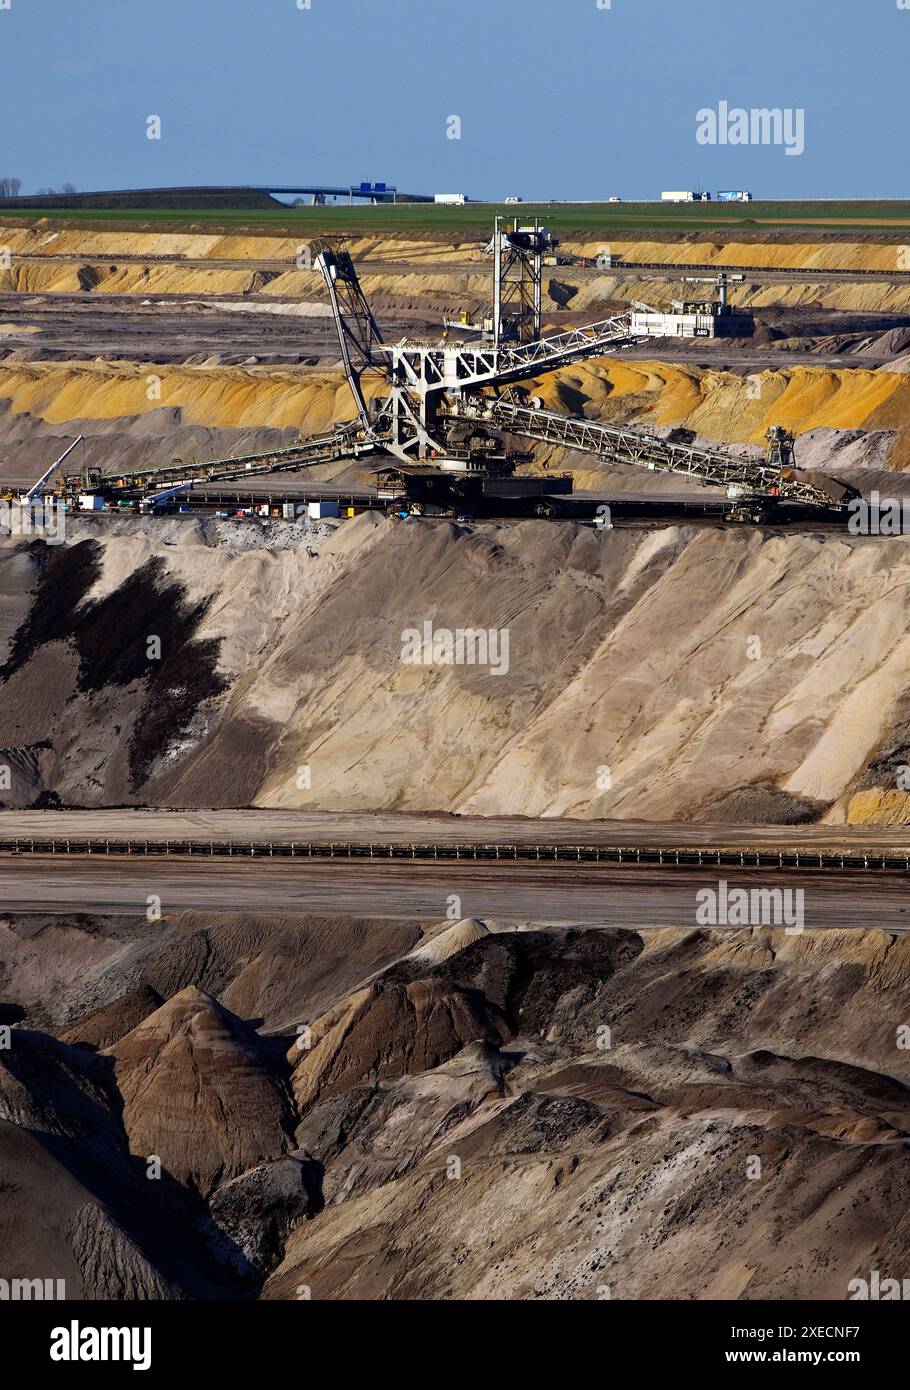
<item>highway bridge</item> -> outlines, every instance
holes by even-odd
[[[409,202],[432,203],[435,195],[399,192],[396,186],[379,183],[362,182],[345,185],[269,185],[257,186],[257,191],[266,192],[273,196],[309,197],[315,202],[330,197],[347,198],[349,202],[364,201],[375,204],[384,203]]]
[[[373,204],[403,202],[433,203],[434,194],[402,193],[395,185],[361,180],[356,182],[331,185],[326,183],[282,183],[228,186],[180,186],[23,195],[0,199],[0,206],[10,210],[31,208],[154,207],[178,209],[192,207],[243,207],[249,203],[250,195],[309,198],[315,203],[332,197]]]

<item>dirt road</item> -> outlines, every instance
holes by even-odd
[[[228,862],[78,858],[53,860],[0,859],[0,892],[5,911],[65,914],[107,912],[146,915],[151,896],[159,900],[162,914],[187,910],[331,914],[350,914],[371,918],[412,918],[434,923],[452,915],[500,918],[505,921],[696,928],[697,891],[718,886],[717,872],[579,866],[575,865],[371,864],[272,861]],[[769,873],[731,869],[723,874],[730,888],[780,887],[804,892],[805,926],[819,928],[877,928],[901,933],[910,927],[910,895],[905,877],[853,878],[787,873],[771,883]]]
[[[170,858],[154,851],[151,855],[96,854],[0,856],[0,891],[5,909],[20,911],[145,913],[150,894],[160,899],[162,912],[196,908],[294,913],[353,913],[376,917],[442,920],[449,913],[523,921],[579,922],[642,926],[696,926],[697,892],[725,881],[732,886],[802,890],[806,926],[906,929],[910,918],[908,874],[899,872],[814,871],[805,867],[749,869],[738,864],[674,866],[567,862],[440,860],[248,859]],[[442,815],[316,813],[262,810],[197,812],[103,811],[7,811],[0,813],[0,839],[56,840],[62,849],[68,839],[164,847],[167,841],[215,842],[242,850],[245,845],[290,842],[300,845],[593,846],[653,851],[667,849],[785,851],[909,852],[907,828],[724,826],[461,817]]]
[[[712,846],[787,849],[802,847],[843,849],[858,852],[889,847],[910,854],[910,827],[824,826],[750,826],[511,817],[476,817],[423,813],[341,813],[254,809],[209,811],[117,810],[8,810],[0,812],[0,839],[31,836],[157,840],[178,839],[249,841],[343,842],[411,844],[541,844],[703,848]]]

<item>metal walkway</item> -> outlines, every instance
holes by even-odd
[[[548,336],[521,345],[500,347],[498,367],[492,374],[498,382],[529,376],[590,357],[605,355],[637,340],[632,333],[632,314],[624,314]]]

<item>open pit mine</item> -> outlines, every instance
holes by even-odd
[[[890,232],[625,233],[609,246],[520,217],[499,217],[481,233],[401,232],[313,240],[244,232],[171,232],[19,218],[0,230],[0,490],[0,1277],[63,1280],[68,1298],[118,1300],[473,1299],[847,1299],[853,1280],[908,1267],[910,934],[910,542],[878,514],[910,499],[910,278]]]

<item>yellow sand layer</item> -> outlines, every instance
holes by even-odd
[[[874,825],[899,825],[910,824],[910,793],[895,789],[883,789],[877,788],[860,792],[850,798],[846,820],[851,824]]]
[[[569,368],[540,379],[536,390],[552,408],[576,411],[583,407],[587,415],[603,419],[640,417],[667,427],[684,424],[710,439],[760,444],[770,424],[783,424],[799,434],[820,427],[844,429],[910,428],[910,382],[904,374],[870,370],[836,370],[800,366],[756,373],[747,378],[730,373],[672,364],[603,360]]]
[[[276,371],[263,368],[158,366],[95,361],[88,363],[3,363],[0,367],[0,398],[9,398],[13,413],[25,412],[54,424],[79,419],[104,420],[137,415],[163,407],[180,407],[185,422],[212,427],[299,427],[312,434],[354,414],[350,393],[339,374],[308,371]]]
[[[760,444],[770,424],[782,424],[800,433],[819,427],[910,429],[910,377],[901,373],[797,367],[747,377],[672,364],[601,359],[540,377],[534,388],[551,407],[604,419],[618,418],[668,426],[686,425],[711,440]],[[26,412],[55,424],[79,418],[108,419],[139,414],[164,406],[181,407],[186,421],[212,427],[299,426],[312,433],[353,414],[350,395],[339,374],[303,368],[275,370],[263,367],[137,365],[96,360],[91,362],[0,362],[0,398],[10,399],[13,412]]]
[[[758,282],[746,275],[745,284],[732,286],[729,292],[731,304],[752,309],[812,307],[862,313],[907,313],[910,309],[910,276],[906,282],[892,283],[879,281],[863,282]],[[672,300],[680,297],[683,287],[679,281],[648,279],[648,272],[643,272],[640,278],[601,277],[581,283],[578,295],[571,300],[573,309],[581,310],[608,300],[630,302],[637,299],[669,311]],[[563,277],[572,280],[570,268]],[[711,296],[710,286],[704,289]],[[688,287],[693,292],[700,287]]]
[[[91,263],[91,287],[96,294],[136,295],[153,298],[170,295],[222,296],[255,293],[278,299],[320,301],[326,296],[319,274],[295,268],[265,275],[256,262],[237,267],[171,262],[128,262],[112,260],[108,263]],[[758,310],[770,307],[818,307],[853,312],[909,313],[910,309],[910,282],[759,283],[748,281],[731,289],[731,303]],[[475,309],[488,304],[490,293],[489,266],[472,265],[457,273],[435,273],[418,269],[407,275],[365,274],[361,277],[367,296],[376,301],[447,300],[453,311],[463,307]],[[597,317],[607,304],[642,300],[666,309],[680,292],[680,285],[668,280],[649,280],[646,276],[624,279],[607,275],[576,281],[570,266],[557,272],[559,279],[578,289],[571,301],[572,310]],[[79,278],[85,268],[78,262],[38,257],[15,261],[9,269],[0,271],[0,293],[74,293],[89,287]],[[438,317],[438,304],[432,315]]]
[[[906,247],[862,241],[796,241],[784,243],[771,238],[752,242],[732,240],[667,242],[622,238],[603,238],[564,242],[564,248],[593,259],[606,249],[630,262],[754,265],[796,269],[864,269],[886,271],[909,267]],[[91,256],[180,256],[190,259],[296,260],[300,247],[312,238],[239,234],[217,235],[200,232],[170,233],[158,231],[100,230],[73,227],[57,231],[40,225],[23,228],[0,228],[0,242],[18,256],[62,255]],[[352,237],[347,245],[356,260],[380,258],[418,263],[441,259],[471,261],[477,259],[480,236],[476,231],[466,242],[448,245],[435,241],[393,235]]]
[[[88,257],[147,256],[179,256],[190,259],[269,261],[273,260],[295,262],[303,246],[312,244],[313,236],[283,237],[262,235],[146,232],[122,230],[104,231],[76,228],[54,231],[42,226],[0,228],[0,243],[9,247],[14,256],[84,256]],[[441,248],[439,242],[395,237],[361,237],[351,237],[345,244],[357,261],[375,258],[412,262],[439,261],[442,252],[445,259],[470,261],[479,255],[476,241]]]
[[[93,230],[76,228],[54,231],[40,227],[0,229],[0,245],[8,247],[16,259],[9,270],[0,271],[0,291],[72,293],[81,289],[78,258],[90,259],[94,290],[103,294],[241,294],[253,291],[279,297],[322,298],[321,276],[297,268],[297,257],[313,239],[266,236]],[[760,265],[791,269],[864,269],[889,271],[906,266],[907,248],[864,242],[797,242],[785,245],[771,239],[757,243],[730,241],[662,242],[624,240],[565,242],[563,248],[593,258],[607,249],[631,263]],[[415,298],[451,294],[453,308],[487,301],[491,261],[482,255],[476,233],[473,241],[453,244],[395,236],[355,237],[348,244],[357,263],[381,260],[414,266],[415,274],[406,277],[364,276],[369,295]],[[807,305],[861,312],[910,312],[910,283],[758,284],[748,281],[732,289],[733,302],[754,307]],[[608,274],[580,282],[571,306],[578,311],[606,302],[642,298],[660,305],[668,304],[675,291],[664,281],[649,282],[645,271],[641,280],[621,280]],[[434,274],[432,267],[441,259],[463,263],[466,274]],[[267,265],[271,274],[284,265],[275,278],[263,284],[261,270]],[[555,277],[572,281],[572,267],[560,267]],[[238,266],[203,266],[205,261],[236,261]],[[159,257],[179,257],[191,264],[163,260]],[[124,261],[123,256],[148,259]]]
[[[705,265],[712,264],[822,270],[851,269],[889,271],[910,269],[910,253],[906,247],[862,241],[815,242],[811,241],[784,243],[770,239],[760,242],[715,241],[667,242],[612,239],[571,243],[574,252],[594,259],[606,249],[629,263],[684,264]]]

